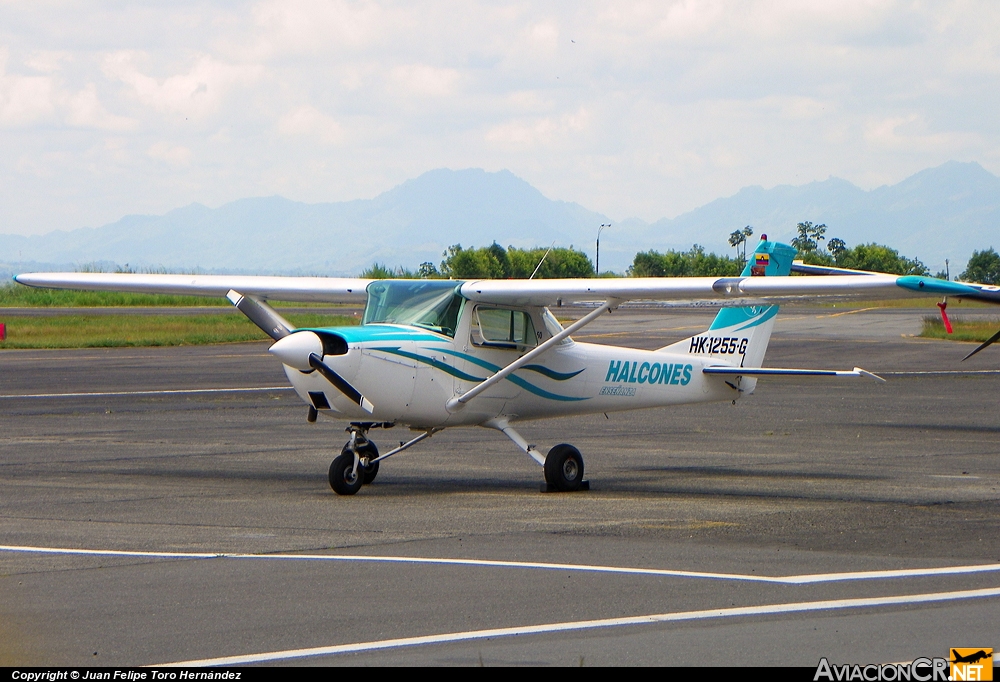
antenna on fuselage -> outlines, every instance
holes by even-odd
[[[528,279],[531,280],[536,275],[545,259],[554,246],[555,240],[553,242],[542,257],[531,275]]]

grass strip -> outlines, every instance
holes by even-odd
[[[35,288],[16,284],[0,285],[0,307],[144,307],[167,306],[230,306],[229,302],[223,298],[212,298],[197,296],[181,296],[100,291],[77,291]]]
[[[1000,318],[980,319],[974,320],[950,319],[953,327],[953,334],[947,334],[940,316],[928,316],[923,319],[923,327],[920,337],[971,342],[983,342],[995,334],[1000,328]]]
[[[14,318],[6,326],[7,340],[0,342],[0,349],[28,349],[197,345],[259,341],[269,338],[257,327],[242,315],[224,313],[199,315],[127,315],[101,316],[85,314],[34,318]],[[358,324],[358,318],[347,316],[298,313],[286,316],[289,322],[297,327],[351,326]]]
[[[102,291],[78,291],[36,288],[12,283],[0,285],[0,308],[33,308],[144,307],[216,307],[230,308],[231,304],[227,299],[199,296],[189,296]],[[337,304],[322,303],[283,302],[271,302],[276,307],[330,307]]]

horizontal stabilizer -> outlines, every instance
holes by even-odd
[[[704,374],[713,374],[754,377],[759,376],[778,377],[782,376],[797,377],[804,376],[867,377],[880,382],[886,382],[882,377],[857,367],[850,371],[827,370],[817,369],[764,368],[748,368],[725,366],[717,366],[713,367],[706,367],[702,370]]]

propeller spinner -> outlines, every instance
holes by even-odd
[[[231,289],[226,298],[276,342],[268,350],[286,365],[305,371],[316,370],[343,394],[371,415],[375,406],[346,380],[324,362],[325,355],[341,355],[347,352],[347,344],[341,337],[331,334],[323,336],[311,331],[297,331],[262,299],[252,296],[245,296]]]
[[[347,352],[346,342],[332,334],[325,344],[323,337],[312,331],[301,330],[293,332],[277,341],[269,348],[269,352],[277,357],[284,364],[302,371],[316,370],[351,401],[357,404],[369,414],[373,412],[374,406],[365,396],[333,369],[324,360],[327,355],[341,355]]]

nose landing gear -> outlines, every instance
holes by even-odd
[[[425,430],[414,438],[383,455],[379,454],[377,447],[367,437],[368,429],[376,427],[391,428],[394,423],[361,422],[351,424],[347,430],[351,435],[349,442],[343,448],[341,454],[334,459],[329,469],[329,481],[332,489],[339,495],[354,495],[365,485],[373,482],[378,474],[380,461],[404,450],[432,435],[436,429]]]
[[[367,431],[374,426],[388,427],[392,424],[359,423],[353,424],[347,429],[351,434],[349,442],[344,446],[340,455],[332,461],[329,471],[329,481],[333,490],[339,495],[352,495],[358,492],[362,485],[371,483],[377,475],[379,468],[379,453],[376,445],[367,438]]]

